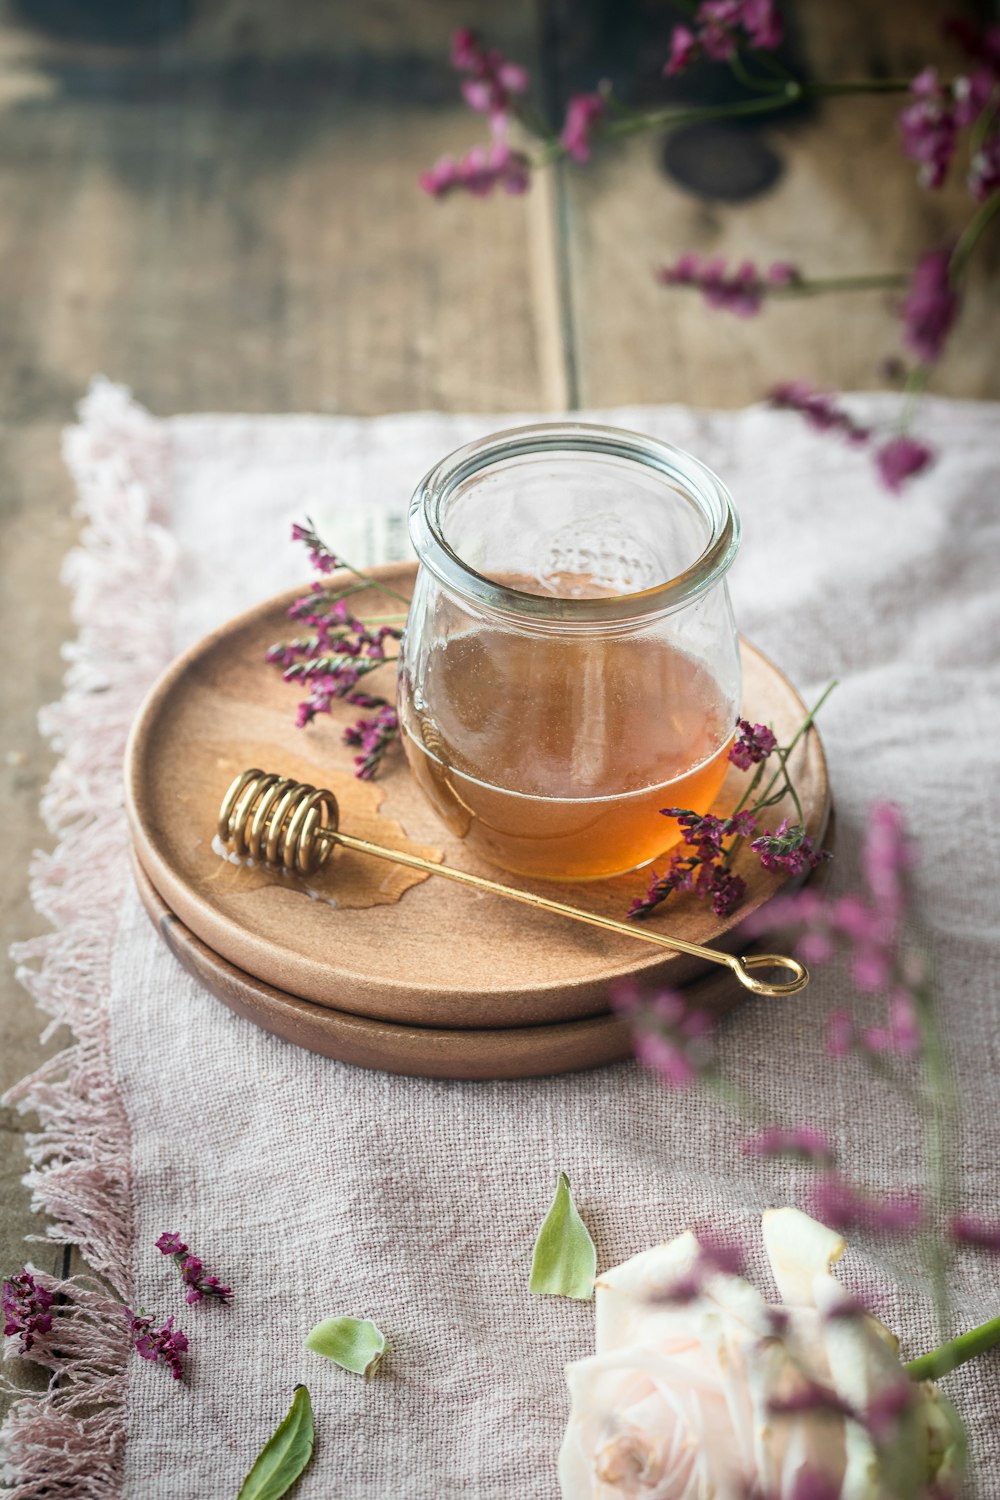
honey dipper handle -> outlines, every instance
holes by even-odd
[[[609,931],[728,967],[744,987],[756,995],[768,997],[786,997],[799,993],[809,982],[808,970],[796,959],[787,955],[757,954],[740,957],[658,933],[643,927],[593,913],[520,889],[397,850],[384,847],[339,831],[325,828],[317,830],[317,837],[369,855],[446,878],[478,890],[482,890]],[[794,977],[784,981],[757,979],[750,969],[784,969]]]

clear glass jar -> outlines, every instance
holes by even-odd
[[[465,446],[440,462],[419,485],[410,504],[409,525],[420,566],[401,651],[399,706],[405,752],[413,775],[448,828],[496,866],[528,876],[579,879],[608,877],[648,864],[678,839],[676,824],[659,813],[667,805],[707,812],[722,785],[739,705],[740,671],[738,644],[725,578],[739,545],[740,524],[727,489],[699,460],[665,443],[619,429],[567,422],[514,429]]]

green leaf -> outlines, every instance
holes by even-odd
[[[386,1338],[373,1322],[345,1316],[328,1318],[314,1327],[305,1340],[306,1347],[328,1358],[346,1370],[369,1377],[373,1375],[386,1350]]]
[[[586,1300],[592,1297],[596,1266],[596,1247],[574,1204],[567,1175],[560,1171],[555,1197],[538,1235],[533,1254],[529,1291],[537,1294],[554,1295]]]
[[[296,1385],[290,1410],[262,1449],[239,1490],[237,1500],[280,1500],[304,1471],[312,1455],[314,1435],[312,1408],[308,1389],[303,1385]]]

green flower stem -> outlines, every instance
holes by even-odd
[[[785,297],[823,295],[830,293],[902,288],[906,286],[909,278],[905,272],[885,272],[833,277],[812,277],[782,286],[768,287],[767,297]]]
[[[835,678],[828,685],[812,709],[808,713],[787,747],[778,750],[779,768],[775,771],[760,797],[759,803],[763,803],[771,793],[780,777],[784,777],[790,783],[787,773],[787,763],[793,751],[807,731],[811,728],[816,717],[829,696],[838,684]]]
[[[959,284],[965,273],[969,259],[979,239],[1000,208],[1000,189],[983,202],[962,233],[951,256],[949,264],[949,279],[953,288]]]
[[[923,1044],[921,1056],[924,1076],[924,1094],[927,1102],[923,1114],[924,1140],[931,1196],[938,1221],[946,1215],[951,1178],[951,1148],[956,1110],[954,1082],[937,1022],[933,1001],[933,987],[928,980],[915,990],[914,998]],[[940,1235],[931,1233],[927,1237],[928,1258],[941,1338],[947,1337],[950,1325],[950,1246]]]
[[[997,1346],[1000,1342],[1000,1316],[995,1318],[944,1343],[936,1349],[909,1362],[905,1366],[912,1379],[916,1381],[940,1379],[969,1360]]]
[[[407,597],[382,581],[357,569],[344,560],[340,558],[341,568],[347,570],[366,585],[376,589],[385,595],[397,600],[409,609],[410,601]]]
[[[919,400],[928,385],[932,368],[926,364],[921,364],[912,368],[908,373],[903,392],[903,401],[899,421],[899,431],[903,436],[908,432],[913,420]]]

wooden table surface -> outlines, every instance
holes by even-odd
[[[697,296],[656,286],[650,270],[686,250],[801,262],[818,274],[907,268],[916,250],[956,231],[970,211],[960,184],[934,196],[921,191],[897,144],[898,98],[836,101],[741,135],[737,155],[747,173],[778,173],[772,187],[745,202],[725,202],[679,187],[663,170],[664,139],[638,136],[586,169],[566,168],[522,199],[428,201],[414,185],[419,170],[480,138],[481,126],[460,103],[446,56],[451,29],[470,22],[534,69],[550,102],[612,70],[618,80],[639,72],[652,99],[668,30],[661,10],[637,0],[604,7],[596,0],[384,0],[372,7],[311,0],[10,0],[0,6],[0,274],[5,295],[0,327],[2,588],[4,840],[1,905],[5,944],[43,929],[26,896],[30,851],[48,843],[36,807],[53,758],[36,731],[37,708],[60,694],[60,646],[73,632],[59,564],[76,535],[71,488],[59,457],[60,432],[95,371],[128,385],[156,414],[201,410],[374,413],[419,408],[495,410],[670,401],[733,407],[757,399],[775,379],[799,375],[851,389],[883,384],[878,364],[897,347],[894,317],[883,293],[780,305],[757,322],[708,313]],[[793,12],[795,53],[817,77],[910,76],[930,58],[955,66],[938,27],[955,0],[798,0]],[[936,391],[959,396],[1000,396],[1000,310],[988,272],[980,269]],[[17,1269],[26,1254],[55,1272],[72,1263],[68,1251],[23,1243],[40,1226],[28,1210],[20,1135],[32,1122],[5,1112],[0,1163],[0,1273]],[[7,964],[0,985],[0,1088],[11,1084],[67,1039],[39,1043],[40,1017]],[[714,163],[707,143],[698,180]]]

